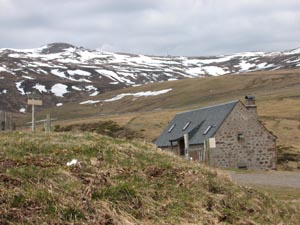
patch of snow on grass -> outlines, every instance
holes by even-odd
[[[5,68],[0,66],[0,72],[10,72]]]
[[[34,62],[34,64],[40,67],[54,67],[52,66],[47,63],[38,62]]]
[[[38,83],[34,86],[32,87],[34,88],[40,92],[40,93],[44,92],[48,92],[45,86],[46,85],[42,85]]]
[[[21,94],[21,95],[25,95],[25,92],[23,88],[21,87],[23,82],[25,81],[23,79],[22,81],[16,82],[16,87]]]
[[[133,74],[128,72],[117,72],[120,74],[126,77],[128,77],[128,76],[134,79],[138,78],[136,77],[137,76]]]
[[[121,77],[116,73],[113,71],[101,69],[100,71],[100,69],[95,71],[104,76],[105,76],[114,81],[118,81],[122,83],[135,84],[135,83],[123,77]]]
[[[45,74],[48,74],[45,70],[38,68],[37,71]]]
[[[67,78],[64,73],[65,72],[62,72],[57,69],[53,69],[52,71],[51,69],[51,73],[59,77],[63,78]]]
[[[67,90],[68,86],[63,84],[58,83],[58,84],[53,85],[51,89],[51,91],[55,96],[59,97],[63,97],[64,93],[65,94],[69,92]]]
[[[23,75],[22,76],[23,78],[31,80],[33,80],[35,79],[29,76]]]
[[[23,106],[22,108],[20,108],[19,112],[24,113],[26,112],[26,110]]]
[[[75,86],[72,86],[72,88],[73,90],[82,91],[82,89]]]
[[[89,86],[85,86],[85,89],[89,91],[96,90],[98,89],[92,85],[87,85]]]
[[[96,96],[101,92],[98,91],[96,91],[94,92],[88,96],[94,97],[92,96]]]
[[[172,88],[169,88],[171,89],[167,89],[158,91],[148,91],[144,92],[130,93],[123,93],[116,96],[110,99],[106,99],[105,102],[110,102],[119,100],[127,96],[132,96],[137,98],[138,97],[142,97],[155,96],[159,95],[164,94],[172,90]]]
[[[72,86],[72,88],[73,90],[82,91],[82,89],[78,87],[74,86]]]
[[[98,103],[101,101],[99,100],[89,100],[85,101],[78,104],[93,104]]]
[[[63,106],[63,103],[57,103],[56,106],[58,107]]]

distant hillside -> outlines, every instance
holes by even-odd
[[[151,145],[136,141],[132,142],[89,133],[74,134],[70,133],[58,134],[31,134],[19,132],[15,133],[3,133],[0,138],[0,224],[102,224],[108,225],[157,224],[183,224],[233,224],[237,225],[272,224],[296,224],[300,220],[299,211],[294,207],[266,195],[253,189],[235,185],[229,179],[213,170],[192,162],[188,162],[181,158],[158,150]]]
[[[43,108],[43,112],[38,113],[38,119],[44,119],[48,112],[53,118],[57,118],[56,124],[64,124],[95,122],[105,119],[112,119],[120,124],[128,127],[142,134],[149,140],[156,138],[176,113],[188,110],[234,100],[239,99],[244,102],[244,95],[255,95],[258,108],[259,119],[278,137],[278,144],[297,149],[300,153],[300,116],[299,112],[300,100],[300,74],[299,70],[282,70],[278,71],[259,72],[234,76],[228,75],[217,77],[197,78],[151,84],[119,90],[102,94],[98,96],[90,97],[80,101],[68,103],[59,107]],[[23,118],[18,121],[18,125],[24,125],[32,119],[29,113],[27,117]]]
[[[26,95],[34,91],[43,97],[45,106],[53,106],[72,101],[77,101],[90,96],[96,96],[105,92],[149,83],[199,77],[244,73],[252,71],[270,71],[286,69],[296,69],[300,67],[300,49],[282,52],[250,52],[227,55],[208,57],[153,56],[137,55],[122,53],[101,52],[94,50],[90,50],[64,43],[54,43],[39,48],[22,50],[18,49],[0,49],[0,109],[10,110],[18,112],[26,112]]]

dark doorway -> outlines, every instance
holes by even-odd
[[[179,141],[178,140],[179,148],[179,154],[183,156],[185,155],[185,148],[184,139],[183,139]]]

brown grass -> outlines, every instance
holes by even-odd
[[[135,93],[140,91],[157,90],[170,88],[174,89],[166,94],[146,98],[142,97],[134,100],[131,96],[118,101],[101,103],[94,105],[80,105],[77,103],[71,103],[59,108],[46,109],[38,115],[40,120],[48,113],[60,120],[56,123],[68,124],[77,123],[81,121],[90,122],[101,120],[111,119],[130,128],[142,133],[148,140],[152,140],[157,137],[165,126],[177,112],[238,99],[243,100],[245,95],[251,94],[257,96],[258,113],[262,121],[278,138],[278,143],[281,145],[293,146],[296,151],[300,152],[300,83],[300,77],[299,70],[281,70],[283,71],[260,72],[248,74],[236,75],[227,75],[219,77],[198,78],[152,84],[143,86],[125,89],[104,94],[93,98],[93,100],[102,100],[110,98],[122,93]],[[20,120],[18,124],[23,124],[30,119],[29,115],[28,117]]]
[[[91,133],[75,133],[33,134],[21,132],[1,133],[0,138],[0,224],[109,224],[113,225],[148,224],[274,224],[296,224],[300,219],[296,207],[275,200],[271,197],[253,189],[239,186],[232,183],[227,177],[220,175],[216,171],[194,162],[190,162],[171,154],[156,149],[153,145],[138,141],[130,141],[119,139],[115,139]],[[72,166],[65,165],[73,159],[77,159],[79,163]]]

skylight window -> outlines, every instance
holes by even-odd
[[[186,130],[191,123],[191,121],[189,121],[189,123],[188,121],[182,129],[182,131]]]
[[[210,125],[210,127],[209,125],[203,133],[203,135],[205,135],[209,132],[212,127],[212,125]]]
[[[176,125],[177,124],[174,124],[169,128],[168,133],[172,132],[172,131]]]

